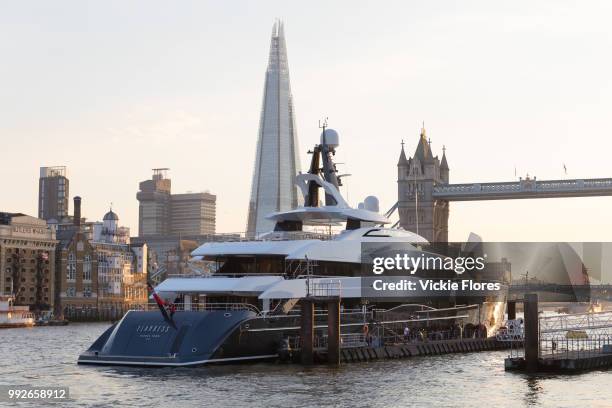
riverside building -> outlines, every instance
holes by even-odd
[[[54,275],[55,249],[57,243],[55,231],[48,227],[44,220],[20,213],[14,213],[0,212],[0,283],[0,294],[15,297],[15,305],[29,306],[31,311],[50,310],[54,304],[55,279]]]
[[[147,302],[147,291],[146,286],[148,262],[147,244],[131,245],[129,238],[129,229],[119,226],[119,217],[112,209],[104,215],[102,222],[81,222],[81,199],[75,196],[75,212],[72,224],[58,224],[58,237],[60,241],[57,257],[58,261],[57,274],[60,284],[56,314],[62,314],[71,320],[116,319],[122,316],[128,309],[143,309]]]

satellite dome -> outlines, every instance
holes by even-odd
[[[327,145],[331,148],[335,148],[339,146],[339,136],[337,132],[337,131],[327,128],[329,129],[325,129],[325,131],[321,133],[321,138],[320,143],[323,144],[324,135],[325,137],[325,141]]]
[[[119,219],[119,218],[116,213],[113,212],[112,209],[104,215],[103,220],[104,221],[118,221]]]
[[[369,196],[364,199],[364,208],[367,210],[374,212],[379,212],[379,201],[377,197],[373,196]]]

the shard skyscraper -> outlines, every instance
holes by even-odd
[[[278,20],[273,27],[268,65],[266,71],[264,93],[259,128],[248,215],[247,232],[250,236],[270,231],[274,226],[273,222],[265,218],[268,214],[278,211],[290,210],[298,205],[298,197],[295,177],[300,170],[294,114],[294,109],[291,91],[283,23]]]

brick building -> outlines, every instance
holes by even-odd
[[[129,245],[129,230],[118,226],[119,218],[112,210],[105,215],[102,222],[84,223],[81,218],[81,199],[75,196],[74,203],[75,212],[72,224],[58,225],[58,238],[60,242],[57,253],[57,279],[60,284],[58,292],[58,307],[56,313],[61,313],[70,320],[118,319],[129,309],[144,308],[147,302],[147,245]]]
[[[15,299],[15,305],[29,306],[32,311],[50,310],[54,305],[55,271],[55,248],[57,243],[55,233],[52,229],[48,228],[45,221],[25,214],[0,212],[0,283],[0,293],[4,295],[13,295]]]

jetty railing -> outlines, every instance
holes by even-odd
[[[593,357],[612,352],[612,336],[608,335],[597,335],[597,336],[582,338],[567,338],[563,337],[540,339],[540,350],[541,358],[564,358],[569,359]]]
[[[450,340],[455,340],[487,338],[476,333],[471,336],[467,337],[462,336],[461,333],[451,330],[437,330],[432,332],[420,331],[411,332],[408,336],[392,332],[379,330],[376,327],[372,332],[366,333],[342,333],[340,336],[340,348],[371,347],[379,347],[387,345],[394,345],[423,344],[431,342]],[[314,336],[314,349],[326,349],[328,344],[328,335],[321,333]],[[300,336],[287,336],[289,346],[294,350],[300,350]]]
[[[566,314],[551,316],[542,316],[539,320],[539,358],[564,358],[579,358],[591,356],[602,353],[603,347],[612,344],[612,312],[607,312]]]
[[[565,358],[570,359],[591,357],[612,351],[612,312],[607,312],[564,314],[539,317],[539,330],[538,337],[539,343],[538,356],[543,359],[552,358],[561,359]],[[524,349],[520,347],[511,347],[509,358],[524,357]]]
[[[565,357],[570,358],[584,357],[601,354],[604,346],[612,344],[612,312],[607,312],[567,314],[539,317],[539,358],[561,358]],[[524,350],[521,344],[517,343],[517,347],[510,347],[510,358],[524,357]]]
[[[612,335],[612,311],[607,311],[603,312],[570,314],[563,314],[551,316],[543,316],[539,318],[540,338],[557,337],[559,333],[571,331],[586,331],[591,335]]]
[[[340,334],[340,348],[351,348],[368,346],[368,340],[366,335],[355,333]],[[320,336],[315,336],[314,341],[314,349],[327,349],[328,345],[328,335],[322,335]],[[300,336],[288,336],[287,339],[289,345],[292,350],[299,350],[301,346],[300,340]]]

